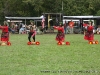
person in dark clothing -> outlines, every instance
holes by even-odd
[[[31,22],[31,24],[29,28],[30,28],[30,32],[28,34],[28,39],[30,43],[31,41],[31,36],[33,38],[33,42],[35,42],[36,29],[36,24],[35,26],[33,22]]]

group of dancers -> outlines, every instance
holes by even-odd
[[[90,41],[94,41],[94,35],[93,31],[94,27],[93,28],[92,22],[88,22],[90,23],[86,25],[88,26],[83,27],[84,29],[84,39]],[[65,38],[64,29],[63,25],[60,24],[59,26],[53,26],[55,27],[53,28],[58,30],[57,36],[56,34],[56,39],[57,41],[63,43],[61,44],[65,44]]]
[[[56,41],[59,42],[63,43],[64,45],[65,43],[65,38],[64,27],[61,23],[59,26],[54,26],[53,25],[54,29],[58,30],[56,37]],[[90,23],[87,25],[88,26],[84,28],[85,33],[84,34],[84,39],[89,41],[93,41],[94,40],[94,36],[93,29],[92,22],[88,22]],[[30,30],[28,34],[28,39],[29,43],[34,42],[36,42],[35,38],[36,34],[36,26],[32,20],[30,27],[29,28]],[[2,29],[1,39],[1,41],[7,41],[8,43],[9,39],[9,34],[8,27],[6,23],[5,21],[3,26],[0,26],[0,29]],[[31,37],[33,40],[34,41],[31,41]],[[2,39],[3,36],[5,38]]]
[[[89,22],[89,24],[87,24],[87,26],[84,27],[84,31],[85,33],[84,33],[84,39],[89,41],[94,41],[94,33],[93,33],[93,30],[94,28],[93,29],[92,22]],[[53,28],[59,31],[57,32],[56,38],[55,38],[57,42],[61,42],[62,44],[65,44],[65,33],[64,33],[64,26],[61,24],[59,26],[53,26]],[[32,30],[30,30],[30,32],[29,32],[29,36],[28,36],[29,42],[32,42],[30,41],[31,35],[33,37],[33,41],[35,42],[35,35],[36,35],[36,31],[35,31],[36,29],[35,29],[35,25],[34,24],[32,25]],[[34,29],[35,29],[35,30]],[[33,36],[34,35],[34,36]]]

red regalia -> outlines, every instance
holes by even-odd
[[[54,28],[58,30],[57,37],[56,35],[56,40],[59,41],[63,42],[65,38],[64,29],[63,27],[59,26],[54,26]]]
[[[84,39],[90,41],[94,40],[93,27],[94,26],[89,26],[88,25],[87,30],[85,33]]]
[[[2,41],[9,41],[9,35],[8,26],[4,25],[5,26],[0,26],[0,29],[2,29],[1,40]]]

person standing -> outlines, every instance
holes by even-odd
[[[9,29],[8,24],[5,20],[4,22],[4,25],[2,26],[0,26],[0,29],[2,29],[1,37],[1,41],[7,41],[8,43],[9,39]]]
[[[84,36],[88,25],[88,24],[84,22],[83,24],[83,28]]]
[[[85,40],[92,41],[94,40],[94,36],[93,29],[94,29],[92,25],[92,22],[89,22],[89,23],[86,30],[84,38]]]
[[[28,38],[29,42],[31,42],[31,38],[32,36],[34,43],[35,41],[36,30],[36,26],[32,20],[31,22],[31,26],[30,24],[29,30],[30,30],[28,34]]]
[[[74,23],[72,20],[69,22],[69,28],[71,35],[73,33]]]
[[[67,34],[67,22],[65,20],[64,27],[64,33]]]

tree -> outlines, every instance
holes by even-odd
[[[39,16],[43,11],[44,10],[42,6],[43,5],[43,0],[25,0],[23,1],[25,4],[29,5],[29,12],[31,10],[32,13],[29,14],[35,15],[35,14]],[[32,14],[33,12],[34,14]],[[35,13],[34,12],[35,12]]]
[[[66,15],[77,15],[75,16],[80,15],[99,15],[100,10],[99,5],[100,7],[100,1],[98,0],[0,0],[0,21],[3,21],[5,18],[5,16],[30,16],[28,17],[35,16],[39,16],[43,13],[62,13],[62,6],[63,8],[63,14]],[[63,1],[63,5],[62,3]]]

